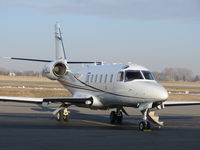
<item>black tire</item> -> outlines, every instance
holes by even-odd
[[[113,110],[110,114],[110,123],[113,124],[115,123],[116,119],[116,112],[114,111]]]
[[[139,129],[140,131],[144,131],[146,126],[145,122],[143,121],[142,120],[139,124]]]
[[[121,124],[123,119],[123,115],[121,111],[120,114],[120,115],[116,117],[116,120],[118,124]]]
[[[57,121],[61,121],[63,117],[62,118],[63,114],[61,109],[56,115],[56,117]]]
[[[146,125],[146,129],[150,129],[151,127],[150,121],[149,123],[147,120]]]
[[[63,121],[68,122],[69,120],[69,115],[63,115]]]

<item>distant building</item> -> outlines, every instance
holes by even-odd
[[[10,71],[9,76],[16,76],[16,74],[12,72],[11,73]]]

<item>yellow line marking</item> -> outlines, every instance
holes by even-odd
[[[94,121],[86,120],[80,120],[83,122],[93,124],[107,126],[112,127],[116,127],[117,125],[110,124],[101,122]]]
[[[148,132],[153,131],[149,129],[144,129],[143,131]]]

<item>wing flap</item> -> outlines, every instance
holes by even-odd
[[[67,98],[45,98],[44,97],[43,102],[58,103],[63,103],[78,104],[92,104],[93,102],[93,98],[92,97],[86,98],[82,98],[78,97],[80,98],[76,97],[78,98],[74,97],[71,97]]]

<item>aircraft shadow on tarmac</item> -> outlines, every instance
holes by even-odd
[[[90,130],[97,129],[104,129],[125,130],[138,130],[138,123],[141,119],[141,116],[135,115],[137,116],[132,116],[124,117],[124,120],[122,124],[115,124],[113,125],[109,123],[109,116],[108,114],[104,115],[100,114],[88,114],[80,113],[82,112],[76,110],[70,109],[70,118],[69,122],[60,122],[56,121],[56,118],[50,113],[46,114],[40,113],[33,114],[35,113],[0,113],[0,129],[3,128],[23,128],[27,129],[31,128],[54,129],[87,129],[92,129]],[[198,122],[200,121],[200,117],[198,116],[163,116],[162,115],[161,120],[165,121],[166,125],[165,127],[169,127],[178,126],[183,127],[183,125],[187,125],[184,127],[188,127],[188,125],[192,125],[194,121]],[[49,108],[34,108],[36,107],[30,109],[35,110],[42,112],[51,112],[55,109]],[[154,130],[159,128],[153,128]]]
[[[55,110],[53,108],[43,107],[38,107],[40,108],[35,107],[30,109],[32,110],[42,112],[53,112]]]

